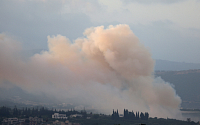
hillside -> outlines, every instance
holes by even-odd
[[[195,69],[197,70],[192,70],[174,71],[156,71],[155,74],[156,77],[160,76],[163,80],[172,84],[175,86],[175,89],[178,95],[181,97],[182,101],[182,107],[185,108],[199,108],[200,110],[200,69]]]
[[[163,70],[166,71],[178,71],[185,70],[196,69],[200,69],[200,63],[193,63],[177,62],[164,60],[160,60],[158,59],[156,60],[155,61],[155,70],[158,71],[158,70],[163,71]]]

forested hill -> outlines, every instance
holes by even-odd
[[[159,76],[164,80],[174,85],[177,93],[181,98],[182,100],[182,107],[185,108],[196,108],[200,109],[200,69],[195,69],[197,70],[192,70],[174,71],[157,71],[155,72],[155,76]]]
[[[158,60],[160,59],[156,60],[155,61],[155,71],[161,70],[168,71],[178,71],[185,70],[196,69],[200,69],[200,63],[192,63],[178,62],[163,60]]]

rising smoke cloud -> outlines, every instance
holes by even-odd
[[[12,83],[31,93],[39,93],[43,92],[48,95],[53,96],[64,102],[81,104],[91,106],[103,113],[111,113],[113,109],[119,109],[120,113],[125,108],[135,111],[149,112],[150,116],[165,117],[174,117],[179,113],[179,107],[181,103],[180,97],[176,95],[176,92],[170,84],[165,82],[160,78],[154,78],[154,62],[149,51],[139,42],[139,40],[130,29],[128,25],[120,25],[114,26],[110,25],[106,30],[103,26],[89,28],[84,31],[85,38],[79,38],[72,42],[64,36],[59,35],[55,36],[48,36],[48,46],[49,50],[36,54],[25,61],[20,58],[20,44],[4,34],[0,34],[0,87],[6,87],[6,80]]]

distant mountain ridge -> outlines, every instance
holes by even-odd
[[[155,71],[176,71],[187,70],[196,69],[200,69],[200,63],[190,63],[180,62],[176,62],[164,60],[157,59],[155,63]]]
[[[199,92],[200,84],[200,69],[194,69],[192,70],[174,71],[155,71],[155,75],[156,77],[160,77],[165,81],[170,83],[173,84],[177,94],[181,97],[182,101],[182,105],[180,105],[184,108],[193,108],[200,109],[200,90]]]
[[[171,75],[175,75],[186,74],[196,73],[200,73],[200,69],[189,69],[191,70],[187,70],[175,71],[156,71],[156,74],[159,75],[170,73]]]

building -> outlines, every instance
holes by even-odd
[[[70,118],[82,117],[82,115],[80,114],[72,114],[74,115],[70,115]]]
[[[25,119],[19,119],[18,121],[20,125],[26,124],[25,123]]]
[[[43,122],[43,119],[42,118],[34,117],[29,117],[29,125],[36,125]]]
[[[25,119],[11,118],[5,118],[4,120],[3,118],[2,125],[15,125],[16,124],[21,125],[25,123]]]
[[[7,125],[12,124],[17,124],[18,122],[18,118],[5,118],[7,119],[3,119],[2,123],[3,125],[6,124],[4,125],[9,124]]]
[[[69,117],[66,117],[66,114],[64,114],[54,113],[52,116],[52,118],[59,119],[67,119]]]
[[[53,125],[80,125],[80,123],[72,123],[67,120],[64,122],[56,120],[56,121],[53,122]]]
[[[18,118],[8,118],[8,122],[11,124],[17,124],[18,122]]]

